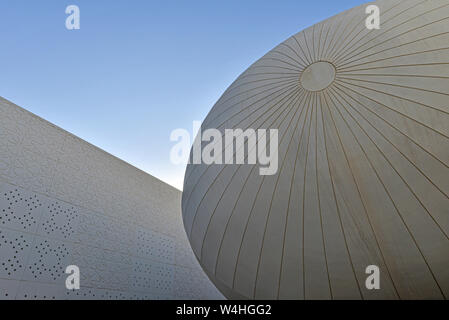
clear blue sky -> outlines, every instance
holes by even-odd
[[[130,0],[43,0],[39,1],[21,0],[0,0],[0,95],[143,170],[181,189],[185,167],[172,165],[169,160],[169,152],[173,144],[169,139],[171,131],[177,128],[191,129],[193,120],[203,120],[215,102],[236,77],[270,49],[302,29],[347,9],[366,2],[362,0],[269,0],[207,0],[174,1]],[[81,30],[69,31],[65,28],[65,8],[72,4],[78,5],[81,12]]]

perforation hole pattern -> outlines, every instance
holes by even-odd
[[[137,239],[138,247],[137,251],[140,256],[155,260],[156,261],[166,262],[170,262],[174,260],[174,256],[175,244],[173,240],[169,237],[155,232],[139,231],[137,235]]]
[[[35,226],[37,222],[36,216],[36,212],[42,205],[41,201],[37,197],[37,195],[29,196],[24,195],[17,189],[2,193],[2,197],[6,200],[7,206],[2,208],[0,218],[0,225],[6,225],[15,224],[20,225],[23,230],[28,230]]]
[[[32,261],[29,266],[29,270],[35,279],[39,279],[45,277],[45,276],[51,278],[52,280],[56,280],[63,276],[66,266],[61,262],[68,256],[69,252],[65,244],[62,243],[56,246],[51,246],[48,240],[45,240],[34,246],[34,250],[37,254],[37,261]]]
[[[7,281],[8,285],[0,286],[0,299],[41,300],[68,299],[162,299],[173,298],[173,293],[176,289],[174,265],[177,242],[174,237],[155,231],[124,224],[119,220],[113,220],[98,213],[6,183],[0,182],[0,279]],[[72,264],[80,265],[85,287],[78,291],[66,291],[64,286],[65,268]],[[88,269],[83,267],[83,263],[86,257],[93,257]],[[81,248],[78,255],[73,255],[77,246]],[[95,281],[86,281],[87,276],[92,277]]]
[[[43,230],[47,235],[51,235],[55,233],[59,233],[64,239],[70,238],[75,232],[73,225],[74,220],[78,218],[78,213],[74,207],[70,207],[64,206],[57,202],[48,205],[47,210],[49,211],[49,215],[45,222],[43,222]],[[64,221],[64,223],[60,223],[60,219]]]
[[[18,278],[23,267],[22,263],[23,255],[23,251],[27,250],[29,246],[27,239],[25,239],[24,235],[18,235],[17,233],[15,237],[11,237],[4,232],[5,231],[0,230],[0,270],[0,274],[4,274],[9,278]]]

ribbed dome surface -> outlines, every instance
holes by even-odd
[[[392,299],[449,298],[449,0],[388,0],[373,2],[381,8],[381,30],[367,30],[365,6],[354,8],[300,32],[279,45],[246,70],[226,91],[203,122],[203,129],[260,128],[279,128],[279,169],[275,176],[261,176],[257,165],[189,165],[186,172],[182,206],[184,225],[194,251],[204,270],[221,291],[230,298],[285,299]],[[380,266],[381,290],[367,290],[365,268],[370,265]]]

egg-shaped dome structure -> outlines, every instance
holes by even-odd
[[[366,27],[366,5],[349,10],[298,33],[279,45],[246,70],[226,91],[212,109],[202,125],[202,129],[216,128],[223,134],[225,129],[279,129],[278,173],[261,176],[258,165],[240,164],[192,164],[187,167],[182,204],[184,225],[193,250],[207,275],[228,298],[269,299],[443,299],[449,296],[449,0],[385,0],[372,3],[380,8],[381,28],[370,30]],[[366,268],[373,265],[380,269],[380,289],[368,289]]]

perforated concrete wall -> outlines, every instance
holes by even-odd
[[[0,299],[223,299],[221,295],[201,270],[191,250],[183,229],[180,208],[181,192],[5,100],[0,97]],[[69,265],[78,265],[81,272],[81,290],[69,291],[65,288],[65,268]]]

